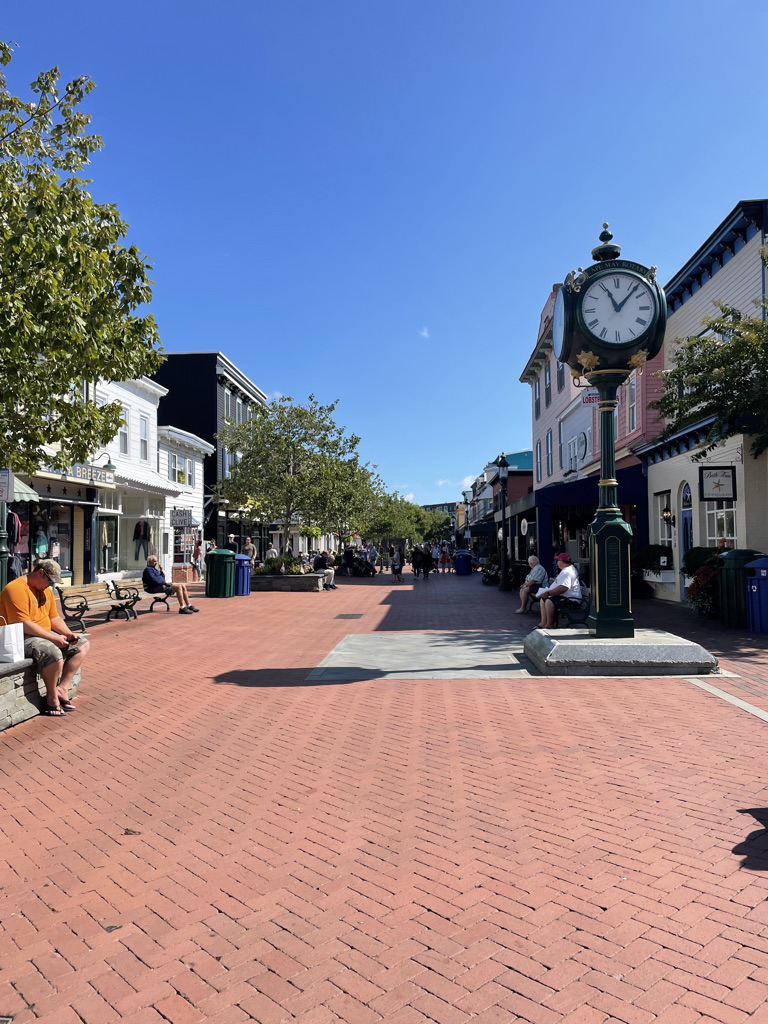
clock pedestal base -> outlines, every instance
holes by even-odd
[[[634,634],[634,623],[631,613],[630,580],[630,544],[632,532],[618,510],[599,509],[590,529],[590,561],[592,577],[591,601],[587,625],[597,638],[632,638]]]

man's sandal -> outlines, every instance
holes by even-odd
[[[41,711],[43,715],[55,717],[63,717],[65,713],[60,705],[52,706],[46,703]]]
[[[69,699],[65,698],[59,698],[59,705],[64,712],[73,712],[77,710],[77,708]]]

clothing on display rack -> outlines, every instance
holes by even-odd
[[[141,519],[136,524],[133,535],[133,539],[135,543],[135,553],[134,560],[139,562],[139,553],[142,547],[144,552],[143,558],[146,561],[148,557],[148,546],[151,539],[151,529],[147,520]]]

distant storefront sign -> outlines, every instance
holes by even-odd
[[[179,509],[175,508],[170,511],[170,527],[179,529],[188,527],[192,525],[192,514],[190,509]]]
[[[590,405],[599,403],[599,397],[597,393],[591,391],[587,393],[582,395],[582,404]]]
[[[13,500],[14,479],[13,475],[9,469],[0,469],[0,502],[9,502]]]

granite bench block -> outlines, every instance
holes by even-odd
[[[0,662],[0,731],[40,714],[45,700],[45,686],[42,679],[37,673],[31,659],[25,659],[20,662],[9,664]],[[75,695],[79,679],[79,671],[70,687],[70,697]]]

